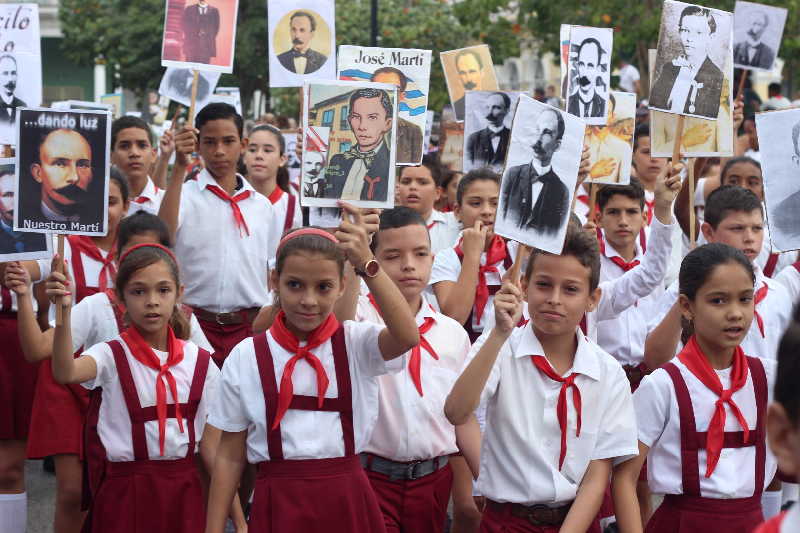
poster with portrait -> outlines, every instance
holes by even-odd
[[[16,109],[24,107],[38,107],[42,102],[42,75],[39,16],[38,5],[34,3],[0,3],[0,144],[14,145],[16,137],[15,125],[16,121]]]
[[[443,69],[450,99],[457,121],[463,121],[465,113],[465,92],[474,90],[493,91],[499,88],[491,56],[489,45],[477,45],[474,46],[440,53],[440,59]]]
[[[730,87],[733,76],[732,40],[733,36],[733,18],[731,12],[670,0],[664,0],[655,65],[655,78],[651,85],[649,100],[650,109],[715,120],[718,115],[724,84]]]
[[[733,99],[728,78],[723,81],[723,89],[720,95],[720,104],[717,119],[713,120],[696,117],[686,117],[681,142],[680,152],[686,157],[732,157],[734,148],[733,119]],[[678,118],[676,114],[650,110],[650,131],[651,153],[652,157],[667,158],[672,157]],[[654,78],[654,73],[656,49],[649,49],[649,68],[651,85]]]
[[[761,154],[764,193],[769,231],[773,251],[788,251],[800,249],[800,108],[783,110],[755,114],[756,127]]]
[[[440,143],[439,156],[440,164],[451,170],[456,171],[463,172],[464,134],[464,122],[455,122],[451,121],[443,124],[440,130]]]
[[[426,154],[430,152],[431,145],[430,142],[434,123],[435,119],[435,112],[429,109],[426,113],[427,116],[426,121],[425,135],[423,145],[423,149]]]
[[[225,97],[225,102],[236,108],[237,112],[241,115],[243,115],[242,111],[241,96],[239,87],[216,87],[214,94]]]
[[[225,73],[231,73],[233,69],[236,29],[238,12],[238,0],[166,0],[165,18],[162,42],[161,66]]]
[[[496,172],[500,173],[505,162],[511,135],[511,125],[520,92],[488,91],[470,91],[466,93],[465,107],[463,163],[462,168],[465,173],[475,168],[490,167]]]
[[[162,95],[187,107],[191,105],[191,98],[193,78],[193,73],[191,69],[185,68],[175,68],[171,67],[166,69],[159,86],[159,94]],[[216,86],[221,75],[219,72],[199,71],[196,98],[196,109],[201,109],[207,104],[214,93]]]
[[[734,33],[733,46],[734,66],[741,69],[769,71],[773,68],[775,59],[777,58],[788,13],[787,9],[750,2],[737,0],[734,12]]]
[[[23,109],[18,113],[18,141],[16,155],[16,193],[14,207],[14,230],[24,232],[70,234],[101,236],[107,234],[107,207],[109,172],[109,156],[111,121],[110,113],[97,111],[56,111],[48,109]]]
[[[125,105],[125,97],[123,92],[117,92],[113,93],[102,94],[99,98],[99,103],[102,105],[107,106],[110,110],[112,118],[116,119],[126,114]]]
[[[426,123],[431,60],[431,50],[378,48],[341,45],[338,52],[338,76],[339,80],[361,81],[394,84],[398,89],[397,152],[397,165],[419,165],[424,151],[424,135]]]
[[[612,91],[609,96],[607,124],[602,126],[587,126],[584,144],[589,147],[590,155],[590,176],[584,181],[603,184],[629,184],[630,176],[637,97],[635,93]]]
[[[606,124],[608,109],[608,101],[610,89],[611,53],[613,42],[613,29],[581,26],[571,26],[568,68],[567,112],[573,115],[583,118],[586,124],[598,126]]]
[[[512,126],[511,143],[502,179],[500,196],[494,229],[497,234],[551,253],[560,254],[562,250],[581,159],[586,126],[582,119],[523,95],[519,99]]]
[[[303,172],[301,178],[301,206],[335,207],[340,199],[365,208],[393,208],[394,202],[397,120],[397,87],[383,83],[340,81],[330,81],[323,83],[309,83],[304,87],[303,144]]]
[[[11,158],[0,158],[0,262],[42,259],[52,257],[52,240],[47,234],[19,232],[13,229],[14,223],[16,188],[15,160]]]
[[[336,80],[335,0],[268,0],[267,6],[269,87],[301,87],[306,82],[317,80]]]
[[[561,23],[559,33],[559,52],[560,74],[560,93],[562,101],[564,100],[563,95],[567,95],[568,85],[568,68],[570,53],[570,41],[571,25]]]

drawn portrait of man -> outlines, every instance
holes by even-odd
[[[586,143],[589,147],[592,164],[589,177],[593,180],[600,180],[611,183],[619,183],[624,165],[629,165],[632,157],[632,149],[630,144],[618,136],[619,126],[616,111],[617,102],[613,92],[609,97],[608,126],[591,126],[587,127]]]
[[[193,74],[191,69],[173,69],[170,73],[167,79],[167,85],[170,92],[185,99],[191,99],[192,86],[193,80]],[[209,96],[210,90],[209,83],[201,73],[198,77],[196,100],[203,103]]]
[[[409,163],[419,164],[422,156],[422,151],[423,133],[420,127],[413,123],[398,116],[396,131],[397,136],[396,141],[396,164]],[[398,98],[406,89],[408,80],[404,73],[395,67],[383,67],[376,70],[371,77],[371,81],[379,83],[385,83],[393,85],[398,88]]]
[[[348,121],[356,142],[348,151],[333,155],[325,173],[326,188],[324,197],[350,200],[386,201],[390,175],[391,154],[385,136],[392,131],[393,113],[393,105],[389,94],[381,89],[363,88],[353,91],[349,99],[349,110]]]
[[[770,228],[774,236],[781,240],[790,240],[793,242],[800,240],[800,190],[796,190],[769,211],[770,219]],[[793,178],[797,181],[797,176],[800,171],[800,121],[793,126],[791,134],[793,146],[793,153],[791,157],[791,163],[786,165],[791,170]]]
[[[303,163],[303,175],[304,197],[319,198],[324,197],[325,189],[325,175],[323,171],[325,164],[325,157],[323,153],[315,151],[308,151],[304,154]]]
[[[220,14],[217,8],[210,5],[207,0],[199,0],[196,4],[189,5],[184,10],[182,17],[183,45],[183,53],[187,62],[210,64],[212,57],[217,56],[217,37],[220,27]]]
[[[467,161],[472,169],[489,165],[498,171],[505,162],[509,142],[511,133],[509,128],[505,126],[505,120],[510,111],[511,105],[511,99],[508,94],[501,92],[493,92],[485,101],[485,111],[486,127],[469,135],[467,142]]]
[[[713,13],[707,8],[690,5],[681,10],[678,26],[681,48],[680,54],[671,61],[663,64],[652,87],[649,103],[651,107],[675,113],[696,115],[711,118],[717,118],[723,82],[723,71],[709,58],[709,51],[714,42],[715,35],[717,31],[717,22]]]
[[[457,53],[455,59],[455,64],[458,76],[458,79],[462,86],[464,92],[482,90],[484,71],[483,61],[477,51],[470,49],[466,49]],[[461,97],[453,102],[454,112],[458,121],[464,120],[465,110],[465,97],[462,93]]]
[[[569,191],[564,182],[552,169],[553,158],[560,148],[566,127],[564,119],[558,110],[548,108],[541,112],[535,122],[532,138],[533,159],[528,163],[511,167],[504,178],[503,197],[503,218],[510,218],[521,229],[533,229],[547,235],[555,235],[566,222],[569,211]]]
[[[755,67],[763,69],[771,69],[775,58],[775,50],[770,46],[762,41],[762,38],[769,27],[769,17],[763,10],[754,10],[749,13],[749,27],[746,32],[746,37],[744,41],[734,43],[734,63],[738,65]]]
[[[0,127],[7,127],[16,123],[16,107],[26,107],[25,102],[16,96],[16,92],[18,79],[18,71],[17,60],[10,54],[0,54]]]
[[[584,40],[579,44],[576,63],[578,77],[576,81],[578,89],[568,99],[568,113],[580,117],[604,117],[606,112],[605,100],[597,91],[598,83],[601,79],[600,74],[602,56],[606,53],[598,40],[592,37]]]
[[[47,236],[42,234],[13,231],[13,223],[15,199],[15,177],[14,166],[4,165],[0,167],[0,254],[14,254],[46,250],[47,246],[46,242]]]
[[[327,60],[327,56],[311,48],[317,26],[315,15],[308,11],[299,10],[294,12],[289,19],[291,42],[292,46],[289,50],[279,54],[277,58],[282,66],[290,72],[298,74],[309,74],[315,72],[324,65]]]

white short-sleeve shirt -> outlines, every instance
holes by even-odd
[[[134,460],[131,423],[112,350],[105,341],[86,350],[81,357],[93,357],[97,366],[97,377],[81,384],[87,389],[103,388],[97,431],[106,451],[108,460],[115,462]],[[188,430],[181,433],[176,418],[168,418],[166,424],[164,456],[160,456],[158,420],[145,422],[145,430],[149,460],[172,460],[186,457],[189,440]],[[132,355],[127,345],[120,337],[116,337],[123,347],[138,394],[141,407],[156,406],[156,377],[158,372],[138,362]],[[187,403],[197,360],[198,347],[191,342],[185,342],[184,347],[184,356],[181,362],[169,369],[176,380],[179,403]],[[194,420],[196,442],[201,441],[210,403],[216,394],[220,373],[213,361],[209,361],[203,392]],[[166,362],[168,356],[167,352],[152,350],[162,363]],[[168,388],[167,403],[175,403]]]
[[[233,432],[247,431],[247,455],[249,463],[254,464],[269,460],[267,433],[266,405],[252,337],[239,343],[231,352],[224,364],[220,389],[209,420],[210,424],[224,431]],[[347,321],[343,323],[351,383],[355,453],[361,452],[367,444],[378,415],[379,405],[377,377],[390,371],[399,371],[398,359],[386,363],[378,348],[378,337],[384,325]],[[289,408],[281,421],[282,446],[284,459],[315,459],[344,456],[344,442],[339,412],[297,410]],[[316,372],[305,360],[297,362],[292,378],[294,395],[317,396]],[[331,340],[311,351],[320,359],[330,381],[324,397],[333,398],[339,396]],[[279,387],[284,367],[293,354],[283,349],[267,331],[267,341],[272,354],[276,381]]]
[[[577,331],[578,344],[572,368],[565,375],[575,372],[580,374],[575,381],[580,390],[582,402],[582,424],[580,437],[576,437],[577,420],[571,392],[567,393],[567,452],[562,468],[558,470],[561,436],[556,410],[561,384],[545,376],[533,364],[530,355],[546,355],[532,327],[528,326],[515,329],[501,348],[481,396],[481,405],[486,405],[486,423],[481,452],[481,464],[477,490],[494,501],[526,504],[556,504],[568,502],[574,499],[590,461],[613,458],[630,458],[638,454],[636,423],[629,383],[619,363],[612,357]],[[470,358],[478,353],[473,347]]]
[[[452,212],[441,212],[434,209],[426,221],[426,225],[430,236],[432,253],[436,254],[441,251],[455,246],[461,230],[460,223]]]
[[[380,376],[380,406],[378,418],[372,436],[364,451],[389,459],[402,462],[429,459],[457,452],[454,427],[444,416],[444,403],[462,369],[470,348],[469,338],[462,326],[451,318],[434,311],[423,296],[422,306],[416,315],[417,326],[421,326],[428,317],[435,319],[435,325],[423,335],[437,353],[438,361],[422,348],[420,371],[423,396],[419,395],[408,370],[410,351],[400,357],[403,370],[397,373]],[[384,324],[381,315],[366,297],[359,297],[356,320]]]
[[[648,482],[652,491],[661,494],[682,494],[680,419],[677,400],[672,381],[665,369],[657,369],[652,374],[645,376],[634,395],[634,402],[640,441],[651,448],[648,454]],[[755,447],[740,448],[724,448],[712,476],[705,478],[707,452],[701,448],[698,460],[701,495],[708,498],[743,498],[752,496],[754,491],[755,465]],[[676,365],[685,381],[691,397],[697,432],[707,431],[718,396],[695,377],[679,359],[675,358],[671,361]],[[755,431],[757,416],[752,377],[748,372],[748,378],[744,387],[733,394],[732,398],[740,409],[751,431]],[[776,361],[762,359],[767,381],[770,402],[775,378]],[[740,431],[741,427],[729,405],[725,404],[726,417],[725,431]],[[768,450],[766,456],[765,479],[768,484],[777,470],[773,454]],[[725,390],[730,387],[731,368],[716,371]]]
[[[143,211],[157,216],[165,193],[165,191],[157,187],[149,176],[148,177],[145,186],[140,195],[134,198],[131,198],[126,216],[129,216],[139,211]]]
[[[277,220],[282,221],[281,234],[283,233],[288,213],[290,199],[294,204],[294,210],[292,219],[289,223],[288,229],[303,227],[302,212],[298,196],[288,194],[279,187],[276,186],[272,193],[268,197],[269,200],[276,212],[275,216]]]

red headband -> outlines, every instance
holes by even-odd
[[[322,229],[313,227],[307,227],[291,232],[282,238],[278,245],[276,253],[276,257],[278,256],[282,247],[290,240],[305,235],[316,235],[324,238],[334,243],[339,243],[338,239],[332,234]]]
[[[178,263],[172,251],[168,248],[160,244],[156,243],[142,243],[133,246],[129,248],[120,256],[119,261],[120,266],[126,257],[132,252],[138,249],[148,247],[156,248],[160,249],[168,254],[173,261],[173,262]]]

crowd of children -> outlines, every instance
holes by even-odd
[[[531,249],[493,233],[501,178],[488,168],[461,175],[443,170],[432,156],[397,171],[397,207],[378,212],[341,203],[342,218],[335,229],[309,226],[289,181],[284,135],[272,125],[258,125],[245,135],[242,119],[230,105],[215,103],[198,112],[194,126],[168,133],[157,148],[147,125],[136,117],[119,118],[113,125],[107,237],[69,237],[62,257],[3,264],[0,321],[0,531],[22,533],[26,524],[25,459],[54,458],[57,483],[54,532],[407,532],[601,532],[615,523],[618,532],[784,532],[800,530],[798,506],[780,514],[782,504],[797,500],[795,478],[800,472],[797,379],[800,318],[793,309],[800,292],[800,265],[795,254],[772,254],[765,226],[761,166],[749,157],[696,165],[702,175],[696,191],[687,190],[685,164],[650,158],[647,127],[635,130],[634,175],[629,185],[604,185],[592,206],[581,180],[589,174],[587,151],[583,155],[576,199],[561,255]],[[199,152],[205,168],[186,176],[191,153]],[[688,214],[690,194],[700,200],[695,229]],[[163,160],[176,158],[169,177]],[[683,237],[700,235],[696,246]]]

